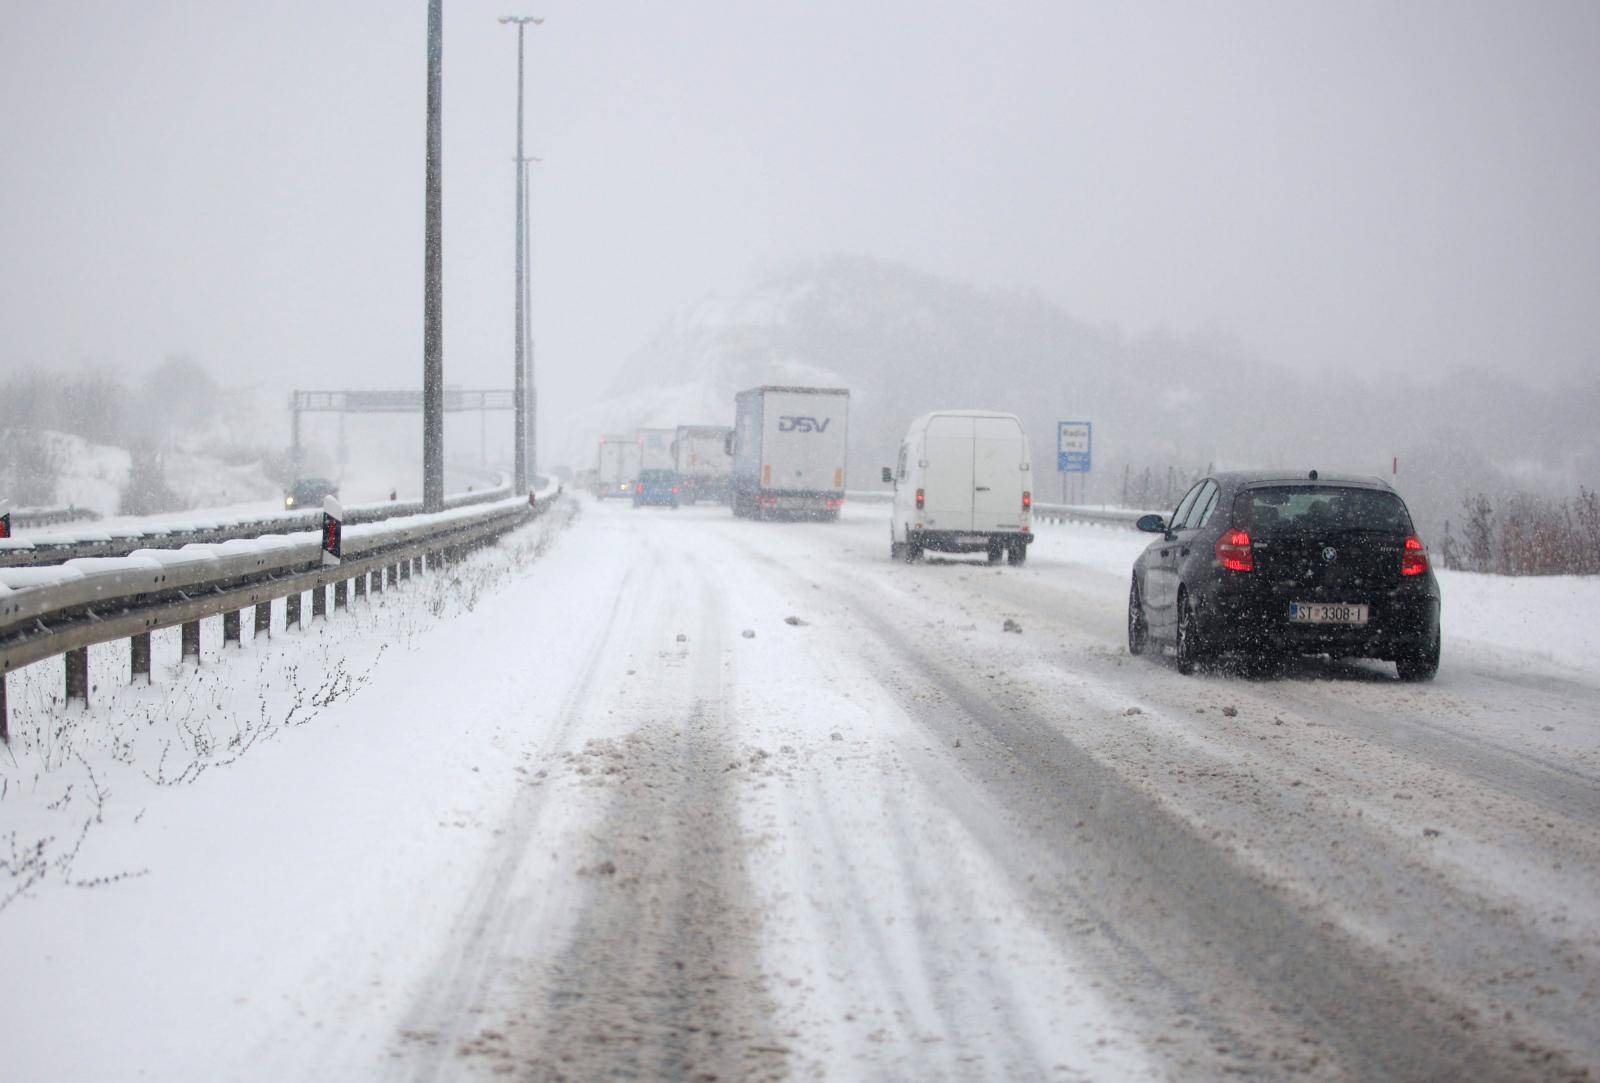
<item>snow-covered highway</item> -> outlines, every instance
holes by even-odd
[[[1125,651],[1123,613],[1137,534],[1094,527],[1047,528],[1021,568],[958,560],[890,563],[886,508],[849,508],[840,524],[752,523],[712,507],[637,510],[583,500],[446,576],[410,585],[303,633],[208,656],[199,671],[167,667],[156,690],[105,691],[71,738],[38,735],[9,773],[1,806],[13,853],[91,819],[70,859],[0,909],[0,966],[12,995],[0,1022],[9,1078],[668,1079],[1564,1079],[1600,1072],[1600,641],[1569,613],[1592,612],[1596,585],[1445,576],[1445,660],[1437,682],[1401,685],[1387,665],[1312,660],[1268,669],[1228,666],[1191,678]],[[230,757],[192,734],[283,714],[290,682],[339,666],[353,676],[306,725],[275,725]],[[217,706],[158,760],[111,716],[151,710],[152,696]],[[46,678],[12,700],[43,713]],[[207,767],[171,785],[188,759]]]

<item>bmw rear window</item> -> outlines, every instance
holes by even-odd
[[[1412,526],[1404,504],[1396,494],[1382,490],[1336,486],[1284,486],[1247,489],[1238,496],[1235,507],[1235,523],[1253,535],[1358,531],[1391,534],[1402,536],[1412,533]]]

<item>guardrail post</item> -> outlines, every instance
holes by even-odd
[[[151,633],[146,632],[133,635],[130,639],[130,684],[135,682],[142,675],[148,685],[150,683],[151,661]]]
[[[259,638],[264,636],[270,638],[271,616],[271,608],[270,601],[263,601],[255,605],[254,635]]]
[[[286,630],[291,627],[301,627],[301,620],[302,598],[300,592],[297,591],[286,596],[285,611],[285,620]]]
[[[327,604],[327,598],[326,585],[320,584],[312,587],[312,615],[313,619],[320,617],[326,618]]]
[[[348,602],[349,589],[348,580],[340,579],[333,585],[334,607],[337,609],[346,607]]]
[[[355,577],[354,582],[354,596],[357,598],[364,598],[367,592],[367,574],[363,573]]]
[[[194,658],[196,665],[200,663],[200,624],[199,619],[181,624],[181,657],[186,659],[190,657]]]
[[[408,558],[400,562],[398,566],[398,579],[403,580],[410,579],[412,559]]]
[[[241,622],[239,610],[229,610],[223,614],[223,640],[225,644],[229,642],[239,643],[241,639]]]
[[[65,652],[65,691],[67,701],[80,700],[87,706],[89,695],[88,668],[88,651],[86,646]]]
[[[0,671],[0,742],[9,746],[9,731],[8,710],[6,694],[6,688],[8,681],[8,674]]]
[[[384,589],[385,574],[387,569],[382,565],[372,571],[371,580],[371,593],[376,594],[381,594]]]

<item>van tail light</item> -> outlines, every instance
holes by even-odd
[[[1235,572],[1252,572],[1254,568],[1253,551],[1249,534],[1242,529],[1232,529],[1223,534],[1215,546],[1215,556],[1224,569]]]
[[[1402,552],[1401,569],[1402,576],[1415,576],[1425,574],[1429,569],[1429,563],[1425,546],[1414,534],[1406,538]]]
[[[916,491],[915,498],[915,505],[918,510],[923,510],[925,507],[925,490],[919,487]]]
[[[1032,500],[1031,491],[1024,491],[1022,494],[1022,509],[1025,513],[1030,511],[1032,506]]]

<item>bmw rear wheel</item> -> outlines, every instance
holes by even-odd
[[[1142,600],[1139,593],[1136,577],[1130,585],[1127,620],[1128,648],[1130,655],[1138,656],[1144,654],[1148,646],[1149,633],[1147,619],[1142,606]]]
[[[1440,634],[1436,631],[1431,643],[1415,647],[1402,652],[1396,657],[1396,670],[1400,680],[1409,682],[1431,680],[1436,676],[1440,659]]]
[[[1195,672],[1204,653],[1204,647],[1192,606],[1185,592],[1179,595],[1179,611],[1175,639],[1176,666],[1180,674],[1191,675]]]

